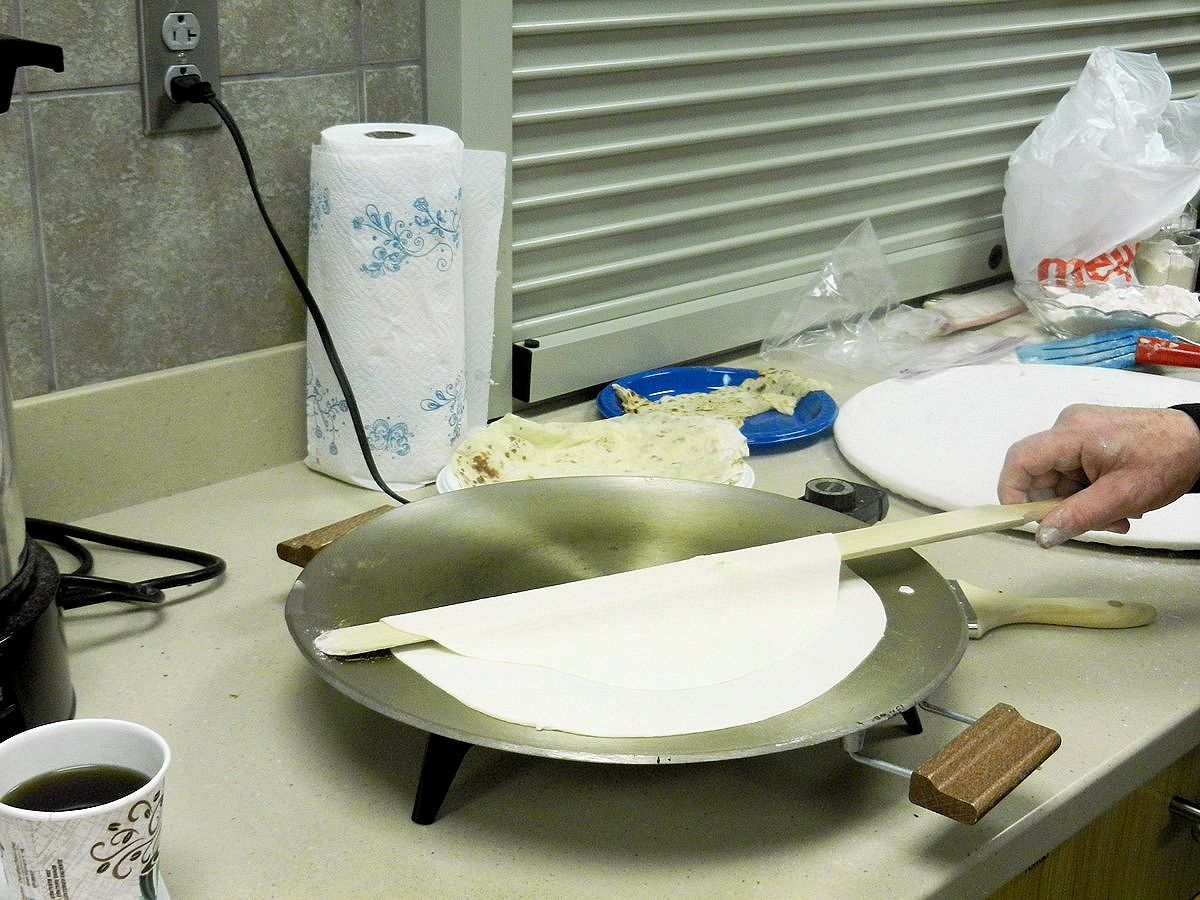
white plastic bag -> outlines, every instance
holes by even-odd
[[[1137,283],[1132,264],[1138,242],[1154,233],[1163,222],[1179,214],[1200,189],[1200,95],[1185,101],[1171,101],[1169,77],[1155,56],[1102,47],[1093,52],[1076,84],[1011,156],[1005,180],[1003,216],[1013,278],[1016,282],[1075,286],[1103,283],[1119,286]]]

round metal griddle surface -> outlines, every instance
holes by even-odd
[[[389,654],[346,660],[327,657],[314,650],[313,639],[324,630],[434,606],[554,584],[861,525],[856,520],[798,500],[750,489],[677,480],[629,477],[581,477],[494,484],[436,496],[401,507],[363,525],[321,551],[302,572],[287,600],[285,616],[295,642],[318,674],[345,695],[391,718],[464,742],[535,755],[603,762],[638,763],[694,762],[769,753],[830,740],[895,715],[929,695],[955,668],[967,644],[965,616],[942,577],[915,552],[903,551],[851,562],[850,567],[873,586],[886,608],[887,624],[883,638],[859,667],[831,690],[795,710],[760,722],[715,731],[651,738],[599,738],[517,725],[479,713],[438,689]]]

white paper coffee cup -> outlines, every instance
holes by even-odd
[[[9,897],[24,900],[59,900],[66,897],[93,900],[165,899],[157,874],[165,775],[171,758],[167,743],[153,731],[135,723],[104,719],[80,719],[41,726],[18,734],[0,744],[0,799],[22,784],[48,773],[94,765],[116,766],[141,773],[148,779],[144,785],[102,805],[67,811],[32,810],[0,802],[0,859]]]

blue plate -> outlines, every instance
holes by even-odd
[[[814,391],[801,398],[791,416],[772,410],[747,418],[740,427],[751,451],[782,450],[795,443],[821,435],[831,428],[837,415],[837,404],[825,391]],[[710,391],[720,387],[739,384],[746,379],[757,377],[760,373],[754,369],[716,366],[683,366],[657,369],[622,377],[615,382],[653,401],[667,395]],[[596,402],[601,414],[610,418],[624,414],[611,384],[599,392]]]

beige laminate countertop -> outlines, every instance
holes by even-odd
[[[1042,552],[1026,534],[1006,533],[958,539],[920,551],[944,575],[1016,593],[1113,593],[1152,600],[1161,614],[1154,625],[1125,632],[1012,625],[971,643],[958,667],[931,700],[977,716],[1001,700],[1062,733],[1063,748],[976,826],[961,826],[907,803],[905,779],[856,764],[836,742],[774,755],[704,764],[641,766],[569,762],[475,748],[467,756],[435,824],[420,827],[409,820],[425,736],[343,698],[310,670],[288,636],[282,609],[298,570],[275,557],[276,542],[380,504],[380,495],[314,474],[297,461],[83,519],[89,527],[209,550],[227,558],[229,574],[212,588],[174,590],[162,609],[144,610],[113,604],[69,612],[66,626],[80,715],[134,719],[162,733],[173,749],[161,858],[172,899],[443,897],[974,897],[988,894],[1200,741],[1200,562],[1195,555],[1075,545]],[[828,437],[800,451],[753,457],[758,489],[798,496],[810,477],[833,475],[860,480]],[[930,755],[960,727],[926,714],[926,733],[873,741],[872,754],[912,767]],[[97,551],[98,572],[115,577],[147,578],[171,568],[114,551]],[[551,409],[552,419],[592,418],[586,402]],[[891,518],[928,511],[893,498]]]

